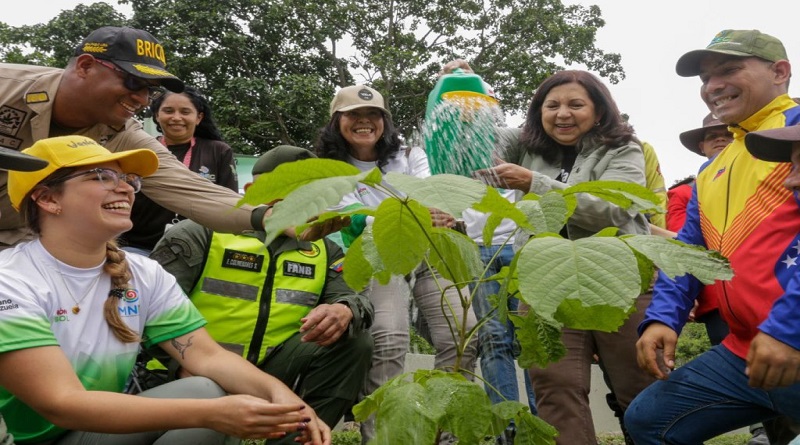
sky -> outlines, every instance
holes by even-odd
[[[620,53],[627,78],[614,86],[607,83],[621,111],[628,114],[639,138],[653,145],[659,158],[667,186],[682,178],[695,173],[704,159],[689,151],[680,144],[678,136],[681,132],[699,127],[708,110],[699,97],[700,80],[696,77],[682,78],[675,73],[675,65],[679,57],[688,51],[704,48],[716,33],[724,29],[756,29],[779,38],[786,47],[789,60],[795,62],[795,71],[800,73],[800,28],[797,14],[800,10],[795,0],[777,0],[764,3],[752,0],[727,0],[723,2],[707,0],[674,0],[666,2],[656,2],[644,0],[562,0],[566,4],[598,5],[606,25],[598,31],[596,45],[605,51]],[[12,26],[27,24],[45,23],[64,9],[70,10],[80,3],[90,4],[94,1],[64,0],[27,0],[24,8],[6,8],[0,20]],[[800,81],[794,80],[789,92],[792,97],[800,96]],[[130,15],[130,7],[118,5],[115,0],[106,1],[124,14]],[[785,21],[777,20],[783,13],[790,18]]]

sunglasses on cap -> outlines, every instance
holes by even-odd
[[[109,69],[123,74],[123,84],[125,88],[133,92],[137,92],[147,87],[149,101],[154,101],[164,95],[165,91],[162,87],[150,84],[144,79],[134,76],[118,67],[112,63],[95,58],[95,62]]]

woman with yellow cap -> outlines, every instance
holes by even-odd
[[[0,410],[17,442],[36,444],[162,444],[177,443],[228,444],[226,436],[246,438],[276,438],[299,433],[298,441],[317,445],[330,443],[330,429],[288,387],[212,341],[203,327],[205,322],[171,277],[155,262],[138,255],[127,256],[115,245],[115,237],[131,228],[130,209],[143,177],[153,173],[159,164],[153,151],[142,149],[112,153],[90,139],[78,135],[40,140],[23,152],[50,161],[47,168],[33,172],[9,172],[8,190],[12,205],[23,214],[30,229],[40,237],[0,253]],[[140,341],[147,346],[158,344],[194,376],[134,396],[120,393],[134,365]]]

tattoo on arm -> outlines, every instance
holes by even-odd
[[[194,337],[189,337],[185,344],[180,342],[176,339],[171,339],[171,344],[180,354],[182,359],[185,359],[185,355],[186,351],[192,344],[192,338]]]

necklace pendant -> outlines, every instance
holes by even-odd
[[[77,306],[72,307],[71,312],[76,315],[79,314],[80,310],[80,307],[76,305]]]

